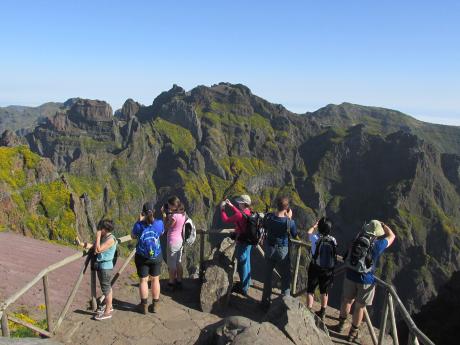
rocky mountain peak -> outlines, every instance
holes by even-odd
[[[113,113],[112,109],[110,105],[104,101],[84,99],[78,99],[71,107],[68,115],[70,120],[76,123],[85,122],[90,122],[113,121]]]
[[[0,140],[0,146],[13,147],[21,144],[22,142],[21,138],[20,138],[13,132],[9,130],[5,130],[2,134]]]
[[[126,100],[121,109],[118,115],[119,119],[124,121],[128,121],[135,116],[139,111],[141,107],[141,104],[137,102],[130,98]]]

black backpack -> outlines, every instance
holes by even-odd
[[[249,244],[253,245],[257,245],[262,241],[264,233],[263,225],[264,223],[264,215],[260,213],[255,212],[251,212],[249,216],[243,212],[240,211],[246,221],[246,226],[245,231],[241,234],[239,240],[243,240]]]
[[[337,248],[336,242],[331,236],[327,235],[326,236],[320,235],[320,236],[316,243],[316,248],[312,258],[314,263],[318,266],[322,268],[329,269],[333,269],[337,262],[337,255],[336,246]]]
[[[372,259],[373,250],[376,238],[374,235],[364,232],[360,232],[353,242],[350,249],[347,254],[347,266],[353,270],[359,273],[368,273],[372,271],[373,263],[373,257]]]

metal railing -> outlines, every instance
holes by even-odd
[[[66,315],[81,283],[90,261],[89,251],[83,251],[68,257],[47,267],[40,272],[27,284],[6,300],[0,304],[1,327],[3,336],[10,336],[8,321],[22,325],[46,337],[53,337]],[[382,345],[387,326],[388,319],[390,319],[390,329],[394,345],[399,345],[398,335],[396,323],[396,310],[399,312],[409,331],[409,345],[435,345],[416,325],[396,292],[395,288],[391,285],[376,277],[376,285],[384,290],[384,301],[381,313],[380,331],[377,337],[369,315],[365,307],[364,312],[364,317],[370,333],[373,345]],[[86,257],[74,286],[55,324],[51,319],[51,305],[49,297],[48,274],[83,257]],[[7,309],[40,280],[42,280],[45,303],[45,309],[47,325],[47,330],[15,317]],[[291,238],[290,244],[297,249],[292,284],[292,295],[297,296],[304,294],[307,290],[297,291],[297,282],[303,248],[311,249],[310,244]],[[224,229],[222,230],[197,230],[197,236],[199,240],[200,279],[203,280],[205,253],[205,236],[212,234],[229,234],[234,229]],[[91,270],[91,308],[95,311],[97,307],[96,292],[96,272]],[[112,287],[124,271],[136,253],[134,248],[111,281]],[[335,275],[339,276],[345,273],[346,269],[342,262],[336,270]],[[131,236],[127,235],[118,239],[119,244],[131,241]],[[258,245],[257,250],[264,256],[264,250]]]

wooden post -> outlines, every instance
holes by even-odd
[[[91,307],[93,311],[96,311],[97,307],[97,294],[96,287],[97,289],[96,282],[96,274],[97,272],[93,270],[91,270]]]
[[[205,242],[205,235],[204,231],[202,232],[200,232],[200,253],[199,272],[199,278],[202,283],[204,279],[204,260]]]
[[[380,327],[379,337],[378,341],[378,345],[382,345],[386,329],[388,314],[388,306],[389,292],[385,290],[385,297],[383,305]]]
[[[52,326],[51,311],[49,295],[48,290],[48,277],[49,276],[45,275],[43,277],[43,283],[44,293],[46,313],[47,325],[47,330],[51,332]]]
[[[393,344],[395,345],[399,345],[399,341],[398,336],[396,321],[393,300],[392,296],[389,293],[388,300],[389,312],[391,323],[392,334],[393,340]]]
[[[68,311],[73,300],[79,287],[84,276],[84,274],[88,265],[90,260],[90,256],[88,256],[82,268],[77,280],[71,293],[61,313],[59,318],[54,326],[53,330],[53,334],[57,330],[64,319],[65,316]]]
[[[302,249],[301,246],[297,245],[297,250],[296,263],[294,272],[294,276],[292,284],[292,295],[295,295],[297,288],[297,282],[299,269],[301,254]]]
[[[1,320],[2,336],[5,337],[10,337],[10,333],[8,323],[8,317],[6,309],[5,311],[4,309],[3,314]]]
[[[372,324],[372,322],[367,311],[367,309],[365,306],[364,310],[364,314],[365,320],[369,330],[373,344],[376,345],[378,344],[377,336],[376,336],[374,328]]]

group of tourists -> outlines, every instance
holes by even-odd
[[[251,200],[248,195],[243,195],[235,199],[237,207],[228,200],[221,203],[221,214],[223,222],[235,224],[236,253],[237,265],[240,281],[234,290],[246,296],[250,287],[251,277],[250,253],[253,246],[263,242],[265,257],[265,274],[261,308],[266,311],[270,306],[272,291],[272,281],[273,269],[277,269],[281,278],[281,295],[290,296],[291,274],[291,267],[289,249],[289,242],[291,238],[296,238],[298,234],[296,223],[293,219],[293,214],[288,196],[277,197],[275,212],[265,214],[263,218],[261,240],[254,242],[248,241],[248,234],[251,230]],[[347,269],[343,285],[342,300],[339,322],[336,327],[339,334],[344,331],[346,319],[354,302],[352,322],[348,335],[348,341],[354,341],[360,336],[358,331],[362,321],[365,307],[372,305],[375,292],[375,272],[379,258],[382,254],[394,241],[395,235],[389,226],[377,220],[372,220],[363,226],[349,246],[343,258]],[[323,217],[307,230],[308,239],[311,244],[311,259],[308,269],[307,294],[307,306],[311,311],[313,307],[315,290],[319,287],[321,308],[316,314],[324,321],[328,301],[328,292],[334,282],[334,270],[338,263],[337,240],[332,236],[333,228],[333,223],[331,219]],[[227,206],[233,212],[232,216],[227,215]]]
[[[290,238],[298,238],[298,232],[288,196],[277,197],[275,211],[261,216],[251,210],[251,198],[247,195],[241,195],[235,199],[236,206],[228,199],[219,204],[222,222],[234,224],[234,231],[230,236],[236,241],[235,254],[240,282],[233,287],[233,291],[246,296],[251,285],[251,251],[254,246],[262,244],[264,248],[266,266],[262,299],[259,306],[267,312],[271,302],[273,270],[276,268],[281,277],[281,295],[290,296],[291,276],[291,268],[289,248]],[[137,239],[135,262],[139,279],[140,304],[136,307],[141,314],[156,313],[160,296],[160,283],[159,279],[163,258],[160,237],[167,232],[167,261],[169,276],[167,286],[170,291],[182,289],[183,268],[181,263],[184,244],[184,229],[187,223],[191,223],[179,198],[174,196],[161,208],[160,214],[156,217],[154,204],[150,202],[145,203],[141,213],[131,232],[132,239]],[[354,308],[351,327],[348,336],[350,342],[357,338],[365,307],[372,304],[375,291],[375,279],[374,274],[380,255],[394,242],[395,236],[389,226],[375,219],[364,225],[350,245],[343,258],[347,269],[344,280],[340,316],[336,331],[343,332],[346,319],[354,302]],[[307,308],[313,308],[315,290],[319,287],[321,308],[316,314],[324,320],[328,303],[328,292],[334,282],[334,270],[337,264],[337,241],[332,235],[334,226],[331,219],[323,217],[307,230],[308,239],[311,243],[311,259],[308,269],[307,296]],[[112,234],[113,222],[105,219],[98,223],[95,244],[79,243],[86,249],[93,247],[94,261],[93,269],[97,270],[104,301],[97,310],[96,320],[111,319],[113,310],[111,283],[114,257],[116,252],[117,241]],[[151,279],[152,304],[148,303],[149,292],[148,283]]]
[[[167,231],[167,251],[166,255],[169,274],[168,288],[170,291],[182,289],[183,268],[181,263],[184,243],[184,230],[188,224],[193,224],[187,216],[183,205],[178,197],[173,196],[163,205],[159,217],[155,213],[155,208],[153,202],[146,202],[143,206],[142,211],[137,222],[133,226],[131,237],[137,239],[136,250],[134,260],[139,280],[139,288],[140,302],[137,307],[138,311],[143,314],[150,312],[155,313],[157,309],[160,296],[160,277],[163,258],[162,247],[160,241],[162,235]],[[114,227],[111,220],[103,219],[98,223],[95,243],[91,244],[87,242],[77,241],[85,249],[91,249],[93,258],[91,268],[97,272],[103,296],[103,303],[98,300],[99,305],[94,320],[104,320],[111,319],[113,310],[112,303],[113,295],[111,285],[114,263],[116,256],[117,239],[112,234]],[[149,292],[149,279],[151,284],[152,303],[148,304]]]

